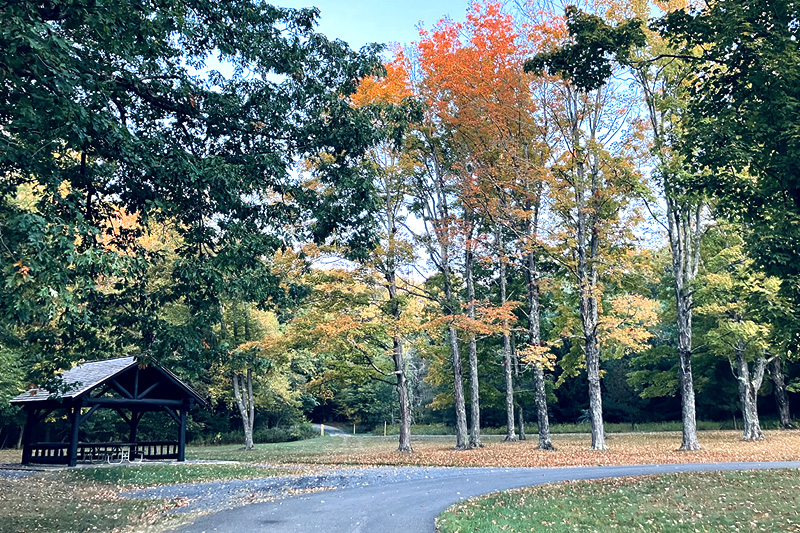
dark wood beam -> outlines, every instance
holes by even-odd
[[[132,424],[131,423],[131,419],[120,409],[122,408],[113,408],[128,425]]]
[[[169,414],[176,423],[181,424],[180,419],[177,415],[174,410],[169,407],[165,405],[166,406],[163,406],[164,410]]]
[[[112,379],[111,381],[117,391],[124,396],[129,399],[133,399],[134,397],[130,392],[121,385],[119,383],[116,379]]]
[[[178,447],[178,456],[177,461],[181,462],[185,461],[186,430],[187,414],[187,408],[185,407],[180,410],[179,432]]]
[[[139,408],[149,406],[159,407],[162,406],[178,407],[182,405],[181,400],[149,398],[130,399],[126,398],[89,398],[86,405],[93,405],[98,404],[103,406],[121,408]]]
[[[31,461],[32,450],[30,446],[32,441],[33,430],[37,423],[37,414],[35,408],[27,408],[27,417],[25,427],[23,428],[22,443],[23,447],[22,460],[22,465],[29,464]]]
[[[82,415],[81,414],[80,423],[81,424],[86,421],[91,414],[101,406],[99,404],[95,404],[90,408],[88,412]]]
[[[72,408],[71,419],[71,428],[68,455],[68,465],[73,468],[77,463],[77,454],[78,446],[79,430],[81,419],[81,408],[77,406]]]
[[[156,382],[141,393],[137,395],[137,399],[140,399],[145,397],[160,384],[160,382]]]
[[[101,397],[112,388],[110,385],[107,385],[103,387],[103,388],[99,393],[94,396],[89,395],[91,396],[88,397],[98,398]]]

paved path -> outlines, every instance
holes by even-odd
[[[351,434],[339,428],[325,424],[325,435],[331,436],[348,437],[352,436]],[[321,429],[321,424],[312,424],[312,427],[319,433]]]
[[[495,491],[560,481],[690,471],[729,470],[778,468],[800,468],[800,462],[738,463],[653,465],[531,469],[525,468],[484,468],[428,469],[436,474],[428,478],[360,486],[287,498],[278,501],[252,504],[242,508],[231,509],[198,518],[195,523],[178,530],[183,533],[265,531],[272,533],[320,532],[333,533],[370,532],[393,533],[434,533],[434,518],[446,508],[462,499]]]

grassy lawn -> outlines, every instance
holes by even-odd
[[[766,431],[767,441],[752,443],[742,442],[738,431],[706,431],[699,434],[703,451],[690,453],[677,451],[681,434],[671,432],[616,434],[609,436],[607,452],[589,452],[590,436],[585,434],[553,435],[556,452],[536,451],[537,440],[503,444],[501,436],[485,436],[483,449],[455,451],[453,437],[414,437],[414,454],[396,452],[396,437],[325,437],[286,443],[257,445],[255,450],[246,452],[238,445],[187,448],[187,459],[228,460],[236,463],[206,464],[153,464],[112,466],[43,472],[21,479],[0,479],[0,532],[58,531],[63,532],[100,530],[147,531],[149,527],[162,528],[176,518],[162,516],[163,510],[182,505],[180,501],[151,500],[130,501],[118,497],[119,492],[128,488],[167,484],[262,477],[313,470],[318,467],[400,465],[469,466],[526,466],[537,467],[696,462],[800,460],[800,431]],[[626,489],[617,480],[611,485],[621,490],[607,492],[608,501],[595,509],[586,503],[586,514],[599,521],[603,509],[633,519],[639,501],[628,504],[640,488]],[[694,486],[706,498],[728,498],[721,503],[739,501],[728,493],[727,482],[723,489],[719,478],[690,475],[683,493],[675,492],[677,500]],[[640,482],[655,483],[647,494],[653,494],[654,520],[688,520],[696,507],[674,512],[659,503],[664,497],[663,479],[673,479],[666,476]],[[767,493],[768,501],[785,496],[796,506],[795,497],[781,488],[774,490],[765,480],[763,485],[742,485],[742,494],[751,491],[749,509],[760,510]],[[566,509],[584,508],[576,497],[565,492],[571,485],[548,489],[567,498],[566,503],[552,503],[555,510],[560,504]],[[752,484],[770,473],[719,475],[725,478]],[[19,451],[0,451],[0,462],[11,463],[20,461]],[[798,473],[780,473],[787,486],[794,486]],[[525,528],[538,528],[541,522],[558,522],[561,518],[543,518]],[[602,484],[586,484],[586,491],[605,491]],[[765,509],[776,521],[794,519]],[[756,515],[754,510],[742,524],[746,530]],[[737,509],[731,516],[743,516],[738,503],[728,503]],[[536,516],[521,510],[519,515]],[[289,465],[303,465],[299,471]]]
[[[163,464],[127,465],[42,472],[22,479],[0,479],[0,533],[26,532],[146,531],[152,529],[157,531],[186,517],[163,516],[164,511],[181,506],[183,502],[157,499],[147,500],[130,500],[117,496],[120,491],[133,488],[179,483],[264,477],[286,473],[287,469],[268,469],[242,463],[236,464]]]
[[[170,464],[132,465],[78,469],[61,472],[61,476],[65,482],[97,482],[120,488],[141,487],[147,487],[181,483],[195,483],[209,481],[256,478],[280,475],[287,473],[286,469],[269,469],[243,464],[188,464],[182,465]]]
[[[53,472],[16,480],[0,479],[0,532],[7,533],[18,532],[55,532],[66,533],[92,531],[133,530],[142,531],[157,520],[164,521],[158,514],[181,503],[162,500],[129,500],[118,497],[116,488],[106,483],[78,482]]]
[[[513,443],[503,443],[500,436],[485,436],[483,449],[453,451],[454,438],[443,437],[431,438],[419,437],[412,439],[414,454],[396,453],[396,438],[356,437],[325,437],[288,443],[258,445],[251,452],[245,452],[238,446],[193,447],[187,450],[187,457],[194,459],[221,459],[273,465],[290,464],[341,465],[514,466],[541,467],[699,462],[800,460],[800,431],[766,431],[767,440],[759,442],[742,442],[740,431],[705,431],[700,434],[701,451],[688,453],[677,451],[681,434],[669,432],[618,434],[610,435],[608,440],[609,452],[589,452],[590,436],[585,434],[553,435],[553,442],[558,451],[548,452],[536,450],[536,439]]]
[[[438,516],[438,526],[441,533],[476,531],[529,532],[533,531],[562,532],[650,531],[660,532],[751,531],[800,531],[800,473],[796,470],[768,471],[691,473],[563,483],[498,493],[457,504]]]

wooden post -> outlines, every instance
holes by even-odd
[[[131,411],[130,425],[129,440],[130,443],[135,443],[137,438],[137,427],[143,413],[136,411]]]
[[[68,455],[69,459],[68,465],[73,468],[77,463],[77,455],[79,431],[80,424],[81,410],[80,405],[77,405],[72,408],[71,427],[70,440]]]
[[[37,420],[35,409],[32,407],[27,408],[27,416],[25,425],[22,434],[22,444],[23,448],[22,457],[22,465],[30,464],[32,452],[31,447],[32,442],[33,430],[36,424]]]
[[[186,419],[188,407],[184,406],[180,411],[180,426],[179,431],[178,454],[178,461],[181,462],[185,461],[186,428]]]

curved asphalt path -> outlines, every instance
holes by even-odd
[[[379,485],[363,486],[296,496],[272,502],[258,503],[219,512],[198,518],[194,523],[177,530],[182,533],[265,531],[273,533],[321,532],[332,533],[370,532],[393,533],[431,533],[435,531],[434,519],[439,513],[460,500],[496,491],[562,481],[680,472],[783,468],[800,468],[800,462],[765,462],[761,463],[712,463],[556,468],[475,468],[474,472],[464,473],[464,469],[457,469],[452,476],[441,475],[432,479],[419,479]]]

